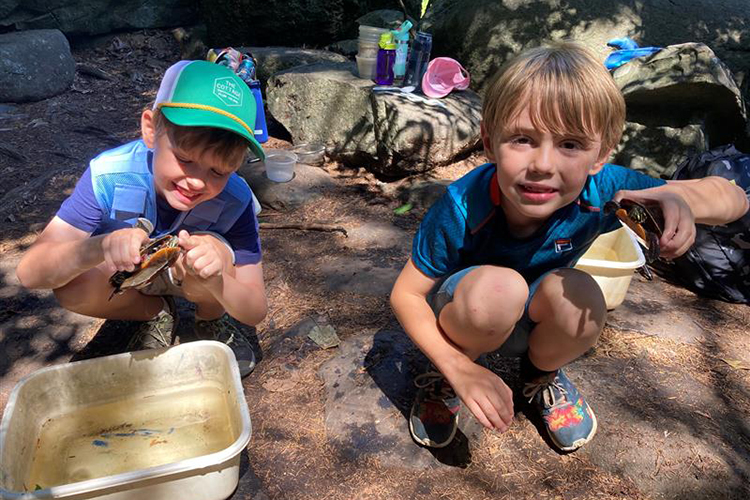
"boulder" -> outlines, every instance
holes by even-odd
[[[0,34],[0,102],[19,102],[38,101],[62,93],[72,84],[75,73],[75,63],[66,37],[59,30],[32,30],[4,34]]]
[[[636,58],[614,70],[613,75],[626,100],[629,120],[653,126],[667,125],[681,127],[691,123],[705,123],[710,148],[733,142],[744,132],[746,114],[743,99],[730,71],[705,44],[698,43],[686,43],[667,47],[649,57]]]
[[[612,163],[628,167],[657,178],[671,178],[676,168],[688,155],[708,149],[707,140],[701,125],[697,124],[688,125],[681,128],[675,128],[663,126],[647,126],[637,123],[627,122],[621,141],[613,156]]]
[[[322,191],[335,185],[334,181],[326,171],[320,168],[298,163],[295,168],[295,175],[291,181],[283,183],[273,182],[266,176],[263,162],[245,163],[238,172],[248,183],[256,196],[262,207],[282,211],[292,210],[322,195]]]
[[[330,155],[336,159],[391,178],[429,170],[477,147],[479,142],[481,105],[479,96],[471,91],[455,92],[433,105],[428,105],[422,96],[385,92],[372,92],[373,82],[354,76],[354,63],[329,64],[322,63],[298,67],[276,74],[269,81],[267,89],[267,105],[272,116],[289,131],[294,142],[317,142],[326,144]]]
[[[122,0],[115,2],[108,0],[57,0],[53,2],[46,2],[42,0],[26,0],[22,2],[4,0],[0,0],[0,26],[9,26],[18,30],[41,29],[57,29],[69,36],[94,35],[107,33],[120,30],[133,30],[151,28],[173,27],[193,24],[198,21],[197,10],[190,0]]]
[[[750,66],[750,39],[747,35],[747,0],[724,0],[720,2],[707,2],[703,0],[626,0],[615,2],[593,2],[589,0],[569,0],[563,3],[558,0],[465,0],[458,2],[451,0],[431,0],[422,27],[433,34],[433,56],[449,56],[458,59],[472,75],[472,88],[483,90],[492,74],[514,53],[547,40],[574,39],[593,49],[603,60],[611,49],[605,45],[608,40],[618,37],[629,36],[642,46],[662,46],[685,42],[701,42],[712,48],[738,78],[748,73]]]

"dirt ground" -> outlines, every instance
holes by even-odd
[[[449,466],[437,458],[428,468],[388,467],[371,455],[350,455],[326,437],[325,388],[317,370],[335,355],[332,351],[311,348],[304,338],[287,338],[282,334],[306,318],[326,315],[343,342],[367,332],[399,329],[388,305],[387,296],[327,290],[319,268],[335,256],[364,257],[385,267],[398,268],[407,260],[409,247],[351,249],[342,245],[342,234],[283,230],[261,230],[265,278],[270,307],[268,316],[251,334],[260,361],[254,373],[243,381],[254,427],[252,442],[242,457],[240,485],[234,499],[537,498],[747,498],[750,451],[750,344],[747,337],[750,312],[747,307],[705,300],[660,281],[659,296],[630,303],[631,316],[644,318],[673,303],[669,313],[699,329],[701,337],[689,342],[656,336],[646,325],[630,324],[625,316],[607,326],[600,343],[580,362],[577,374],[596,373],[586,385],[617,396],[602,406],[602,414],[628,420],[603,425],[590,451],[566,455],[553,453],[523,416],[510,432],[500,437],[487,433],[469,445],[472,460]],[[100,151],[139,137],[139,112],[153,100],[161,73],[179,57],[179,48],[169,32],[149,31],[102,38],[72,49],[79,68],[73,86],[62,95],[36,103],[0,106],[0,253],[0,407],[4,407],[11,390],[21,377],[41,367],[125,350],[127,324],[86,319],[60,310],[49,292],[21,290],[13,272],[16,262],[71,190],[90,159]],[[325,167],[337,184],[320,199],[284,214],[264,209],[261,222],[330,223],[350,228],[364,221],[386,222],[411,234],[424,212],[418,208],[400,216],[392,211],[402,203],[384,193],[381,184],[366,173],[328,162]],[[436,178],[453,179],[483,160],[477,154],[460,163],[436,170]],[[289,377],[294,371],[295,386],[287,391],[269,390],[271,382]],[[271,148],[291,146],[283,130],[272,129]],[[656,432],[641,425],[651,421],[668,422]],[[700,440],[688,453],[681,444],[690,439]],[[621,465],[621,455],[638,466]],[[94,76],[93,68],[104,71],[106,78]],[[623,451],[612,451],[625,443]]]

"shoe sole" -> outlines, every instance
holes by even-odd
[[[574,451],[581,447],[590,441],[595,436],[597,429],[598,425],[596,417],[593,411],[589,407],[589,413],[593,421],[593,426],[591,431],[587,437],[577,440],[571,445],[567,447],[562,446],[557,442],[552,434],[548,432],[549,437],[558,448],[562,451]]]
[[[414,429],[412,419],[413,414],[410,412],[409,424],[410,434],[414,440],[414,441],[423,446],[431,448],[443,448],[448,446],[453,440],[458,429],[459,418],[457,414],[456,418],[456,425],[453,429],[449,437],[445,442],[441,443],[435,443],[428,439],[422,439],[417,436]]]

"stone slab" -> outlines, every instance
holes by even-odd
[[[459,415],[459,433],[452,444],[440,450],[431,450],[420,446],[411,439],[408,428],[408,417],[416,389],[413,384],[413,376],[424,372],[428,362],[403,332],[382,330],[370,335],[366,334],[345,340],[340,346],[340,354],[323,364],[318,372],[326,386],[326,431],[329,439],[349,460],[361,460],[369,457],[377,459],[382,466],[412,469],[427,469],[439,467],[443,464],[457,465],[467,463],[469,456],[468,441],[481,438],[481,426],[464,407]]]

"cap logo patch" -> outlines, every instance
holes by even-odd
[[[236,81],[229,77],[223,77],[215,79],[213,93],[227,106],[242,106],[243,94]]]

